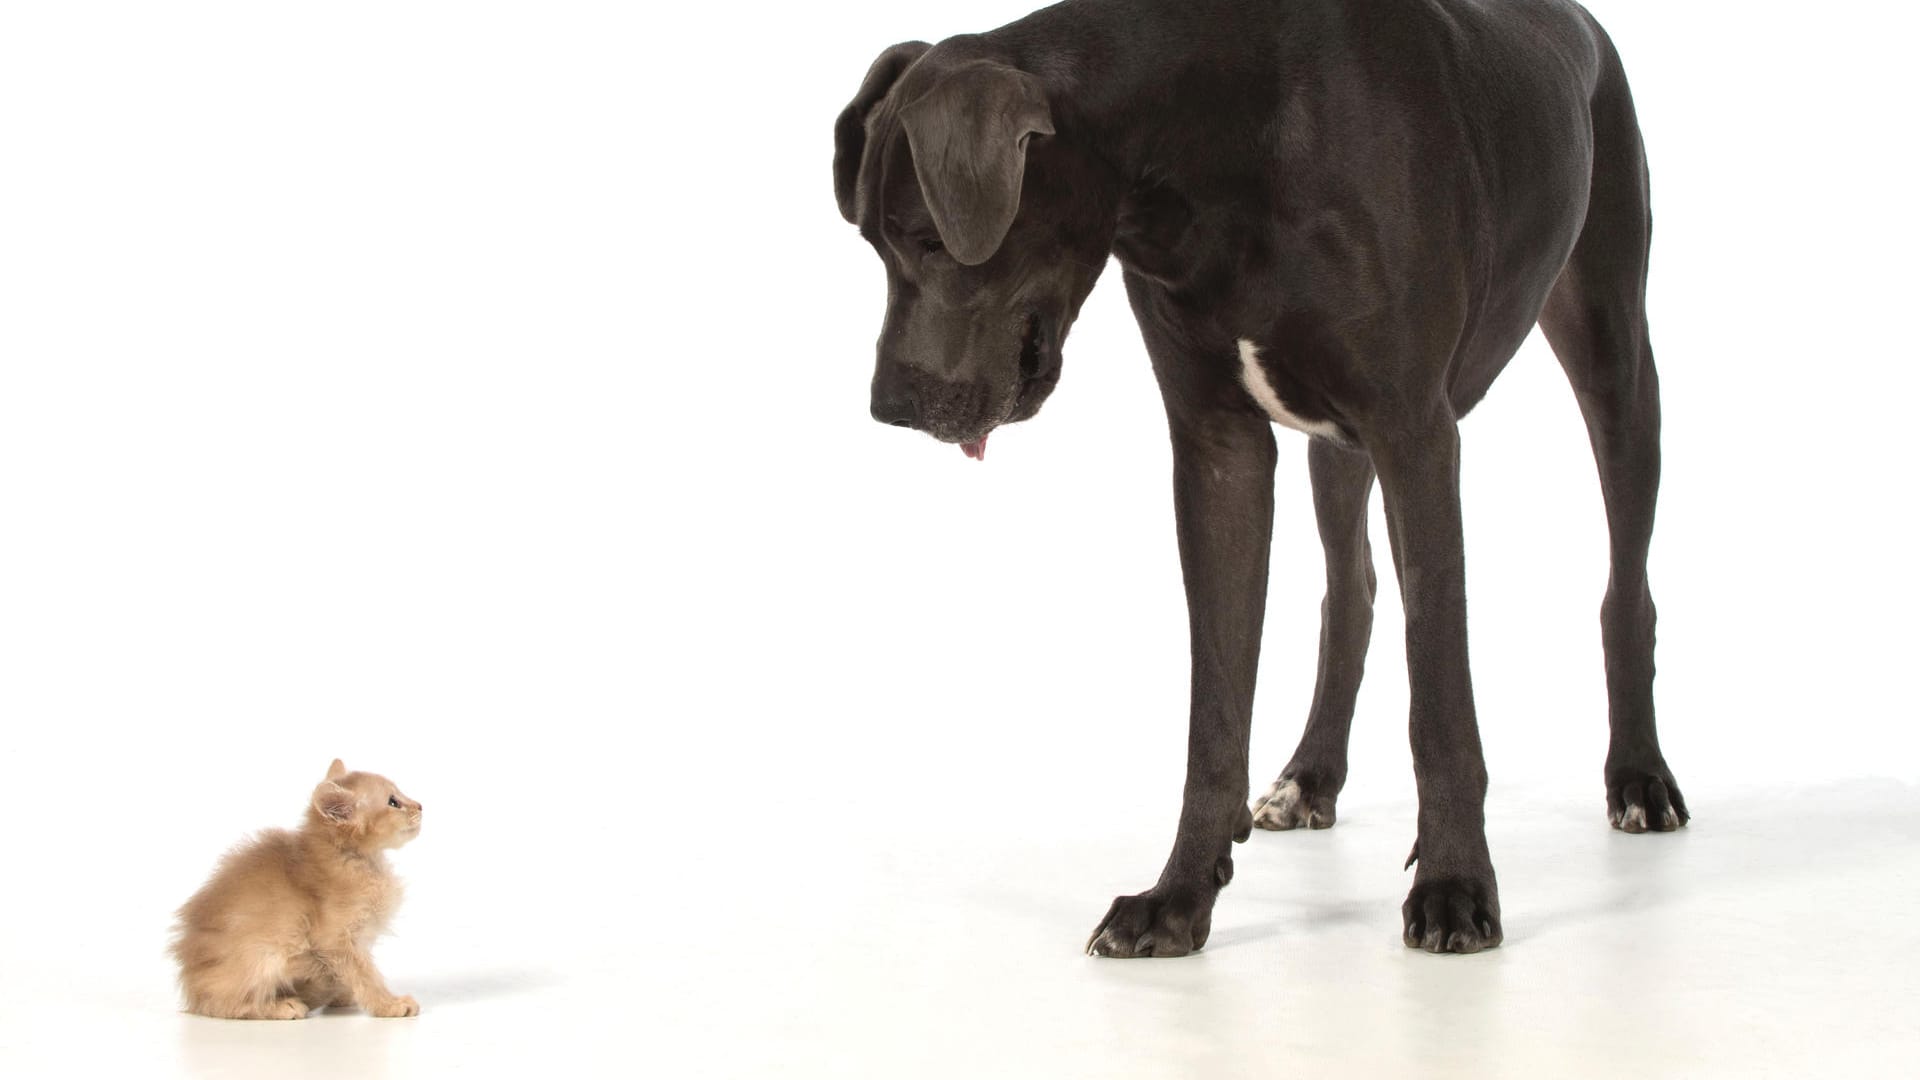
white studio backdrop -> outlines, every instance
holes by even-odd
[[[1185,742],[1186,644],[1163,418],[1115,268],[1110,267],[1067,343],[1064,382],[1039,419],[996,435],[986,463],[867,418],[867,387],[885,294],[880,262],[834,210],[831,122],[884,45],[993,27],[1028,11],[1026,1],[657,7],[622,4],[14,4],[0,16],[0,722],[15,864],[40,868],[0,897],[6,956],[70,935],[62,965],[0,968],[4,996],[167,979],[158,951],[168,914],[238,834],[290,820],[332,756],[391,775],[429,807],[424,839],[399,857],[415,889],[406,948],[459,950],[480,933],[501,972],[547,978],[698,930],[700,906],[819,887],[874,834],[964,835],[989,843],[1092,830],[1125,840],[1144,888],[1173,832]],[[1665,477],[1651,573],[1661,617],[1657,701],[1667,755],[1704,821],[1714,791],[1786,788],[1861,775],[1920,780],[1910,660],[1915,653],[1911,409],[1920,381],[1909,323],[1916,276],[1908,7],[1592,0],[1624,56],[1650,149],[1656,220],[1651,316],[1665,399]],[[1498,819],[1503,790],[1577,791],[1601,826],[1605,709],[1597,615],[1606,577],[1605,523],[1585,433],[1559,368],[1536,335],[1463,428],[1474,673]],[[1288,759],[1310,696],[1322,575],[1299,437],[1285,431],[1252,782],[1258,788]],[[1343,806],[1412,799],[1398,606],[1383,540],[1380,605]],[[532,928],[560,923],[598,940],[556,955]],[[743,858],[729,844],[762,833],[783,841]],[[1108,897],[1087,883],[1089,928]]]

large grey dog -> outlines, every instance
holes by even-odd
[[[835,185],[839,207],[884,260],[890,292],[871,395],[875,419],[924,431],[980,457],[993,428],[1034,415],[1059,378],[1063,340],[1110,253],[1116,256],[1164,398],[1173,447],[1175,515],[1190,617],[1192,691],[1187,776],[1176,842],[1156,885],[1114,902],[1087,946],[1101,956],[1180,956],[1205,945],[1216,895],[1232,876],[1231,846],[1251,829],[1332,825],[1376,593],[1365,508],[1378,475],[1404,608],[1418,807],[1415,881],[1403,908],[1405,943],[1434,952],[1473,952],[1501,943],[1500,905],[1482,818],[1486,777],[1469,677],[1457,427],[1538,321],[1574,387],[1598,462],[1611,538],[1611,575],[1601,614],[1612,735],[1603,775],[1611,823],[1629,832],[1677,829],[1688,814],[1656,739],[1652,691],[1655,611],[1645,574],[1659,474],[1659,395],[1644,310],[1651,216],[1643,144],[1621,62],[1603,29],[1573,0],[1068,0],[992,32],[885,49],[836,124]],[[1279,779],[1250,812],[1247,749],[1268,571],[1277,423],[1304,431],[1327,578],[1317,684],[1305,734]]]

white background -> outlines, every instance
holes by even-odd
[[[1037,421],[996,434],[986,463],[867,418],[867,384],[885,295],[880,263],[836,213],[829,178],[832,121],[882,46],[994,26],[1026,12],[1027,0],[648,8],[621,4],[11,4],[0,18],[0,731],[7,846],[0,879],[0,1073],[248,1074],[302,1064],[411,1077],[476,1065],[906,1075],[997,1067],[1046,1075],[1251,1068],[1280,1045],[1208,1037],[1214,1002],[1259,1006],[1240,970],[1299,999],[1233,1019],[1234,1030],[1348,1031],[1491,988],[1521,1006],[1566,965],[1605,970],[1642,931],[1633,920],[1580,920],[1611,902],[1529,865],[1607,869],[1606,895],[1643,895],[1619,875],[1739,872],[1738,897],[1876,827],[1876,853],[1820,873],[1860,884],[1831,906],[1791,879],[1749,909],[1662,886],[1639,916],[1664,929],[1617,984],[1653,996],[1662,1034],[1595,1012],[1540,1043],[1555,1063],[1609,1031],[1710,1072],[1720,1045],[1793,1055],[1915,1046],[1913,976],[1867,957],[1920,945],[1905,907],[1920,879],[1911,402],[1915,400],[1912,13],[1905,5],[1592,1],[1628,63],[1652,160],[1656,220],[1651,315],[1665,398],[1665,479],[1653,557],[1662,740],[1699,820],[1683,839],[1608,835],[1600,785],[1606,714],[1597,627],[1607,554],[1598,485],[1571,392],[1536,336],[1463,429],[1474,665],[1510,946],[1469,962],[1406,956],[1395,936],[1412,815],[1399,618],[1388,560],[1339,829],[1319,839],[1255,837],[1206,955],[1171,965],[1096,964],[1074,954],[1113,894],[1150,885],[1173,832],[1185,742],[1186,644],[1162,416],[1116,272],[1110,268],[1067,343],[1065,381]],[[170,915],[227,846],[255,827],[290,823],[333,756],[390,775],[429,809],[424,837],[396,858],[413,892],[383,964],[427,1009],[407,1025],[326,1016],[289,1029],[179,1017],[162,948]],[[1254,743],[1256,789],[1287,761],[1311,691],[1321,574],[1299,437],[1284,432],[1273,581]],[[1866,1024],[1796,967],[1824,957],[1887,1018],[1864,1044],[1829,1027],[1725,1029],[1685,1012],[1725,988],[1805,993]],[[1708,966],[1777,943],[1773,984],[1731,966],[1696,997],[1660,1001],[1661,971]],[[1374,1039],[1299,1043],[1287,1060],[1369,1061]],[[1754,939],[1695,957],[1681,943],[1729,920]],[[1395,1004],[1341,994],[1350,975]],[[1557,917],[1588,934],[1553,950]]]

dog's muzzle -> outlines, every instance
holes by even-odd
[[[888,365],[877,373],[872,387],[871,414],[877,422],[924,431],[943,441],[957,443],[970,458],[982,459],[988,435],[998,426],[1031,418],[1057,382],[1060,368],[1058,350],[1046,317],[1036,312],[1029,314],[1022,329],[1013,386],[1009,394],[1005,383],[952,383],[927,375],[908,365]]]

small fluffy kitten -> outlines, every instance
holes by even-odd
[[[385,851],[408,842],[419,833],[423,806],[401,794],[389,780],[371,773],[349,772],[337,758],[313,795],[299,830],[270,829],[229,853],[206,884],[179,911],[171,951],[181,966],[180,981],[190,1013],[234,1019],[299,1019],[318,1007],[357,1005],[376,1017],[417,1016],[419,1003],[389,991],[370,957],[370,945],[384,930],[401,896],[401,886],[387,865]]]

